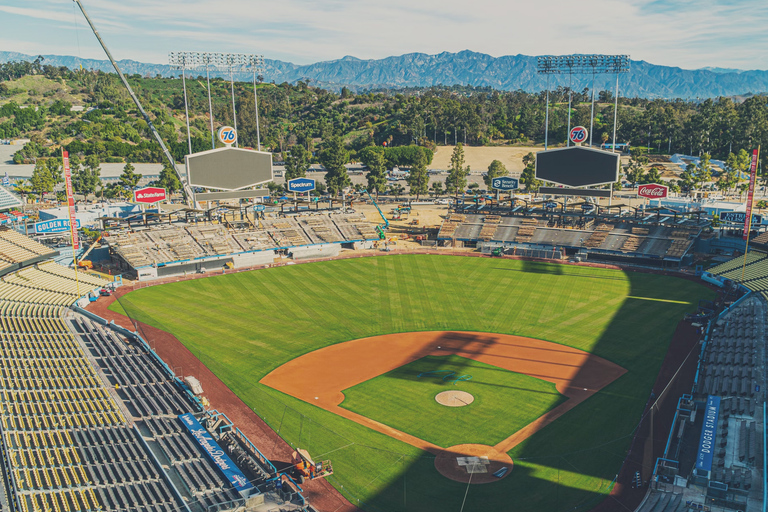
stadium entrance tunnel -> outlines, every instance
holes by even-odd
[[[635,510],[646,490],[632,488],[631,481],[635,471],[641,471],[643,482],[649,479],[655,459],[662,453],[678,397],[689,390],[695,370],[697,336],[692,327],[680,324],[685,313],[693,311],[696,300],[713,296],[705,287],[683,280],[652,274],[561,266],[551,273],[535,264],[530,271],[552,288],[551,279],[576,275],[577,279],[563,280],[561,291],[566,296],[570,287],[584,287],[587,304],[563,300],[564,307],[576,309],[575,315],[545,317],[529,308],[525,312],[545,329],[554,323],[565,324],[598,316],[605,310],[595,307],[598,300],[607,300],[596,291],[614,281],[622,281],[621,293],[617,294],[607,322],[596,322],[600,330],[585,350],[627,371],[581,403],[511,448],[499,451],[514,461],[507,475],[486,485],[472,485],[440,476],[435,464],[440,452],[404,444],[394,452],[389,444],[374,442],[387,438],[375,431],[365,444],[333,430],[329,411],[309,418],[304,398],[298,400],[246,379],[236,383],[236,393],[254,403],[257,412],[273,406],[276,412],[266,422],[292,445],[305,444],[311,427],[313,445],[322,437],[334,440],[332,449],[317,455],[332,458],[346,452],[349,464],[333,464],[336,471],[328,480],[356,506],[371,512],[393,512],[458,510],[465,502],[464,511],[511,510],[518,512],[548,511]],[[487,355],[496,334],[444,331],[447,339],[438,341],[442,352],[422,351],[419,357],[457,355],[472,361],[476,355]],[[128,301],[123,306],[132,315],[154,323],[155,311]],[[569,339],[555,339],[552,355],[579,344],[579,333],[576,329]],[[344,387],[327,395],[314,394],[306,402],[314,405],[324,395],[340,404],[344,401]],[[351,489],[342,475],[355,472],[364,476],[365,484]],[[200,360],[218,374],[226,363],[213,357]],[[323,368],[319,381],[343,366],[362,366],[354,361]],[[586,367],[574,370],[572,381],[592,378],[593,370]],[[468,362],[457,361],[456,373],[478,375]],[[654,414],[644,414],[652,392],[656,395]],[[446,354],[442,347],[455,343],[461,353]],[[498,259],[483,270],[506,266]],[[356,424],[349,432],[358,433],[367,428]],[[439,449],[451,452],[451,444]],[[407,362],[402,354],[399,366]],[[457,409],[469,410],[475,404]],[[637,300],[630,297],[660,300]]]

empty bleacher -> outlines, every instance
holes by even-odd
[[[6,275],[0,283],[0,421],[2,428],[0,446],[6,461],[7,483],[14,490],[12,508],[19,511],[56,512],[110,510],[120,511],[139,510],[176,511],[180,504],[134,430],[126,425],[126,420],[62,318],[63,307],[72,304],[78,297],[73,272],[54,263],[46,262]],[[5,233],[0,246],[9,240],[24,250],[42,252],[33,242]],[[106,281],[87,275],[80,275],[85,290],[106,285]]]
[[[217,470],[182,426],[176,416],[191,412],[199,413],[203,409],[180,388],[178,382],[169,370],[140,342],[127,339],[86,319],[74,319],[73,325],[110,383],[118,389],[118,394],[144,436],[163,459],[167,459],[169,471],[173,472],[184,485],[180,490],[190,501],[201,505],[205,511],[211,506],[228,508],[223,504],[231,503],[241,503],[242,499],[232,486]],[[273,476],[263,464],[257,464],[255,469],[248,464],[254,483],[262,483]],[[247,460],[242,456],[236,460]]]
[[[250,223],[242,223],[236,228],[218,224],[179,224],[159,226],[135,232],[117,233],[105,238],[112,252],[133,268],[249,252],[324,243],[338,243],[363,240],[374,240],[379,238],[374,225],[358,214],[346,214],[322,215],[310,215],[282,218],[270,217],[263,220],[261,227],[255,227]],[[3,251],[0,245],[0,259]]]
[[[768,299],[768,254],[762,252],[752,251],[745,256],[738,257],[709,269],[710,273],[721,276],[744,285],[744,286]]]

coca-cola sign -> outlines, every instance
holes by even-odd
[[[637,192],[638,196],[647,198],[652,199],[659,199],[664,198],[668,196],[668,191],[669,187],[664,185],[654,184],[645,184],[643,185],[639,185]]]
[[[166,200],[167,195],[166,190],[162,188],[152,187],[147,187],[140,189],[136,190],[134,195],[135,197],[135,202],[144,203],[153,203]]]

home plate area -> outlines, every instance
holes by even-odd
[[[465,444],[443,449],[435,456],[435,468],[444,476],[452,480],[463,483],[482,484],[496,482],[508,476],[512,471],[514,463],[507,453],[500,452],[493,447],[479,444]]]
[[[456,458],[457,464],[465,469],[468,474],[487,473],[490,462],[487,456],[477,457],[474,456],[466,457],[461,456]]]

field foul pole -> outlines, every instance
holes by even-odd
[[[754,192],[756,180],[756,173],[759,162],[760,145],[753,154],[750,172],[750,179],[749,190],[747,196],[747,202],[745,212],[745,217],[744,240],[746,241],[742,269],[741,283],[744,284],[745,274],[745,269],[747,261],[748,247],[750,238],[752,219],[752,212],[754,200]]]

